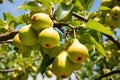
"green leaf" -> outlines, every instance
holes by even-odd
[[[89,20],[86,25],[88,28],[93,29],[108,35],[111,36],[113,36],[113,32],[109,29],[103,25],[98,22],[94,20]]]
[[[81,2],[79,1],[81,0],[76,0],[75,5],[75,10],[85,10],[85,9]]]
[[[106,55],[104,48],[94,39],[95,38],[90,35],[91,34],[86,33],[84,34],[83,34],[81,38],[82,38],[87,42],[92,44],[95,45],[96,48],[103,56],[107,56]]]
[[[94,2],[94,0],[86,0],[87,2],[85,4],[85,8],[86,10],[90,10]]]
[[[100,5],[99,10],[111,10],[109,7],[105,6],[101,6]]]
[[[44,11],[38,7],[32,6],[31,6],[24,5],[17,8],[21,10],[22,9],[23,9],[35,11]]]
[[[63,20],[63,18],[64,20],[66,16],[67,17],[72,9],[74,5],[72,4],[66,5],[65,3],[61,3],[58,7],[56,11],[56,19],[59,21]]]
[[[47,67],[50,63],[50,56],[47,54],[46,53],[43,57],[43,59],[41,65],[41,73],[43,74],[45,71]]]
[[[59,4],[64,0],[53,0],[55,4]]]

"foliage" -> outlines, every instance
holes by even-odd
[[[14,16],[10,13],[3,13],[3,18],[0,18],[0,72],[3,74],[0,74],[0,79],[3,80],[26,80],[30,74],[35,80],[36,80],[38,74],[40,73],[43,75],[43,79],[46,76],[45,71],[48,66],[53,62],[55,58],[60,52],[63,48],[69,49],[67,48],[72,44],[72,39],[76,37],[79,41],[87,47],[89,51],[89,57],[86,62],[84,62],[81,68],[81,69],[74,71],[75,78],[79,80],[93,80],[100,76],[110,72],[114,70],[119,70],[120,68],[120,44],[119,35],[117,35],[117,30],[119,30],[120,23],[120,19],[114,22],[118,23],[118,25],[113,27],[107,23],[106,24],[105,18],[108,13],[112,16],[111,13],[111,9],[116,5],[120,6],[120,1],[118,0],[111,0],[111,5],[107,2],[103,4],[102,1],[100,6],[97,11],[93,12],[89,12],[94,2],[94,0],[36,0],[32,1],[25,1],[22,5],[18,7],[18,10],[26,10],[26,13],[20,15],[16,17]],[[27,25],[30,24],[30,19],[32,15],[40,12],[45,13],[49,15],[52,20],[54,24],[53,26],[58,33],[59,31],[60,39],[60,45],[55,47],[51,49],[45,49],[40,46],[41,45],[36,45],[32,47],[30,53],[24,54],[19,53],[16,48],[12,43],[13,39],[9,33],[15,30],[19,30],[19,26]],[[101,80],[119,80],[120,78],[119,74],[116,74],[112,75],[106,76]],[[10,39],[6,38],[5,37],[6,34],[10,36]],[[14,0],[7,0],[9,1],[14,4]],[[73,75],[68,78],[69,79],[73,77]],[[5,38],[3,41],[1,38]],[[108,1],[106,0],[101,0],[104,1]],[[50,53],[49,55],[47,54]],[[102,79],[97,79],[100,80]]]

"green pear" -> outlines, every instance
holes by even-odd
[[[46,70],[45,73],[48,78],[51,78],[53,76],[53,72],[50,70]]]
[[[73,69],[72,65],[73,65],[71,61],[68,59],[67,55],[67,51],[61,51],[60,53],[55,59],[52,64],[52,71],[57,77],[58,78],[66,78],[70,76],[74,70]]]
[[[119,24],[120,21],[115,19],[108,13],[107,15],[106,13],[105,20],[105,24],[109,26],[114,29],[115,28],[119,27],[120,23]]]
[[[114,5],[112,0],[102,0],[101,3],[102,6],[106,6],[111,8],[111,7],[115,6]]]
[[[32,27],[34,30],[39,31],[43,29],[48,28],[54,25],[53,24],[53,23],[51,19],[47,14],[43,13],[36,13],[34,14],[33,14],[30,21],[31,21]]]
[[[55,30],[54,31],[53,27],[49,27],[51,28],[47,28],[43,30],[39,33],[39,40],[38,41],[42,47],[47,48],[52,48],[58,45],[59,45],[60,39],[59,33]]]
[[[112,17],[116,19],[120,19],[120,7],[118,6],[114,6],[111,11],[111,13]]]
[[[48,78],[51,78],[53,75],[52,68],[52,64],[50,64],[46,69],[45,73]]]
[[[19,53],[23,53],[23,55],[28,55],[30,52],[30,47],[26,46],[23,45],[19,37],[19,33],[18,35],[17,33],[13,39],[13,45],[17,48]]]
[[[36,31],[31,28],[31,25],[29,25],[22,27],[19,31],[19,35],[20,39],[23,44],[23,45],[28,46],[32,46],[36,44],[38,39],[38,35]]]
[[[88,53],[88,49],[85,47],[87,46],[85,46],[78,41],[78,39],[73,39],[73,43],[68,47],[68,57],[72,62],[77,63],[81,63],[85,61],[86,61],[87,57],[88,59],[89,54]]]

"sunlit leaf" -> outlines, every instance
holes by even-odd
[[[98,22],[94,20],[89,20],[86,25],[88,28],[93,29],[108,35],[113,36],[113,32],[109,29],[103,25]]]
[[[95,45],[95,46],[99,53],[100,52],[103,56],[107,56],[106,55],[104,48],[103,49],[102,45],[101,45],[94,39],[95,38],[90,35],[91,34],[86,33],[83,35],[82,34],[82,38],[85,38],[82,40],[84,40],[89,43]]]
[[[73,4],[66,5],[65,3],[61,3],[58,7],[56,11],[56,18],[58,21],[62,20],[69,15],[69,14],[73,7]]]
[[[111,10],[109,7],[105,6],[101,6],[100,5],[99,10]]]

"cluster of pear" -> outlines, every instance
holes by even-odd
[[[46,48],[52,48],[58,45],[60,41],[60,37],[58,32],[53,28],[53,23],[50,17],[48,17],[50,16],[44,13],[36,13],[32,15],[30,20],[30,24],[29,24],[25,26],[20,29],[18,34],[13,38],[13,42],[14,46],[18,49],[18,52],[23,53],[25,55],[29,53],[30,53],[30,52],[32,48],[33,47],[34,47],[39,44],[43,47]]]
[[[102,0],[101,6],[102,4],[102,6],[106,6],[112,9],[106,13],[105,16],[105,24],[106,24],[112,28],[114,29],[118,27],[120,27],[120,1],[116,0]]]
[[[68,48],[67,50],[62,50],[59,54],[55,59],[51,65],[47,67],[49,68],[46,69],[46,75],[49,77],[53,76],[52,75],[53,72],[57,77],[58,78],[67,78],[74,72],[72,71],[79,70],[80,70],[82,66],[82,63],[86,61],[89,56],[88,51],[88,50],[85,45],[81,44],[78,40],[79,39],[74,38],[72,43]]]

